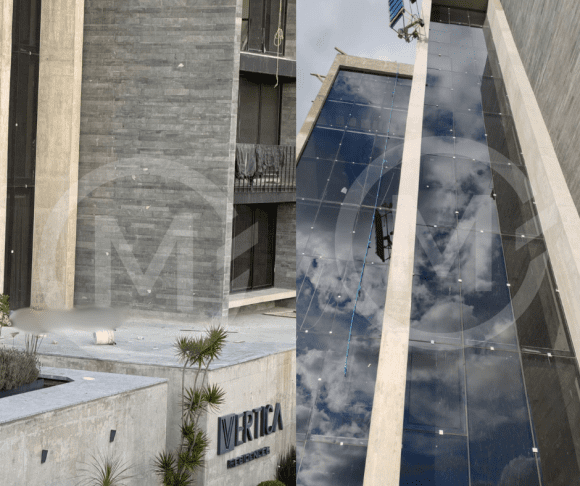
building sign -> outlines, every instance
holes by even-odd
[[[270,454],[270,447],[265,447],[248,454],[243,455],[227,461],[227,469],[232,468],[266,455]]]
[[[283,424],[280,403],[276,403],[275,408],[270,404],[244,412],[240,414],[231,414],[224,416],[218,418],[218,455],[233,451],[236,446],[276,432],[277,429],[283,430]],[[266,454],[258,455],[263,449],[251,453],[240,457],[245,459],[241,462],[236,462],[241,458],[237,458],[233,460],[238,465]],[[246,456],[255,456],[246,460]],[[228,460],[228,468],[236,466],[230,466]],[[272,416],[271,423],[269,417]]]

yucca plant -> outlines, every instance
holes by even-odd
[[[0,294],[0,337],[1,335],[2,327],[6,327],[11,326],[11,322],[9,318],[10,313],[9,302],[9,295],[5,294]]]
[[[129,466],[120,459],[111,454],[105,455],[100,452],[96,455],[91,454],[91,462],[87,463],[82,463],[83,467],[80,468],[82,480],[76,486],[123,486],[128,483],[125,482],[135,477],[127,472],[135,466]]]
[[[228,332],[221,326],[216,326],[207,330],[204,336],[196,337],[190,337],[184,336],[178,337],[174,345],[179,362],[183,363],[182,374],[181,407],[182,414],[181,421],[181,442],[177,450],[170,452],[162,452],[154,460],[154,471],[162,480],[163,486],[188,486],[194,484],[195,472],[204,465],[205,454],[209,444],[208,435],[199,428],[199,421],[202,416],[209,411],[217,411],[224,402],[225,393],[218,385],[210,385],[207,381],[209,367],[212,361],[219,357],[223,349]],[[194,370],[194,382],[193,387],[185,388],[185,376],[188,366]]]
[[[279,464],[277,468],[276,475],[276,479],[282,483],[286,486],[296,486],[296,448],[292,445],[289,450],[281,456]]]

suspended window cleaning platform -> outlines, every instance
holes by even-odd
[[[405,0],[389,0],[389,10],[390,14],[389,23],[390,28],[396,32],[399,38],[404,39],[409,43],[414,39],[419,39],[421,36],[420,28],[425,26],[422,18],[420,18],[418,5],[416,5],[416,0],[407,0],[408,4],[408,8],[405,8]],[[416,13],[413,12],[413,4],[416,8]]]

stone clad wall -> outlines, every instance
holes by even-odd
[[[576,207],[580,212],[580,171],[578,171],[578,153],[580,153],[580,139],[577,135],[580,122],[580,96],[578,96],[578,86],[580,82],[580,44],[576,41],[580,36],[580,3],[574,0],[526,0],[525,7],[520,0],[500,0],[529,80],[537,100]]]
[[[75,285],[75,305],[95,302],[116,305],[130,304],[138,311],[153,311],[156,315],[171,314],[222,315],[226,313],[229,284],[234,157],[239,61],[239,28],[235,19],[242,14],[238,0],[203,0],[180,5],[148,1],[122,2],[86,0],[85,7],[82,84],[80,152]]]

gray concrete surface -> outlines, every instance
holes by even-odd
[[[92,463],[91,455],[110,455],[132,466],[130,472],[135,477],[126,484],[129,486],[153,486],[159,483],[151,473],[151,461],[164,445],[166,434],[167,396],[167,382],[161,379],[79,371],[67,369],[43,367],[43,374],[73,378],[72,382],[6,398],[0,399],[0,477],[2,486],[76,486],[84,477],[83,469],[89,468]],[[48,451],[45,463],[41,463],[42,450]],[[114,441],[110,442],[110,430],[116,430]]]
[[[519,0],[502,0],[501,3],[522,63],[535,96],[577,210],[580,211],[580,171],[578,171],[578,155],[580,151],[580,137],[578,137],[578,127],[580,123],[580,98],[578,94],[578,86],[580,82],[580,45],[577,40],[580,36],[580,3],[576,0],[527,0],[523,3]]]

